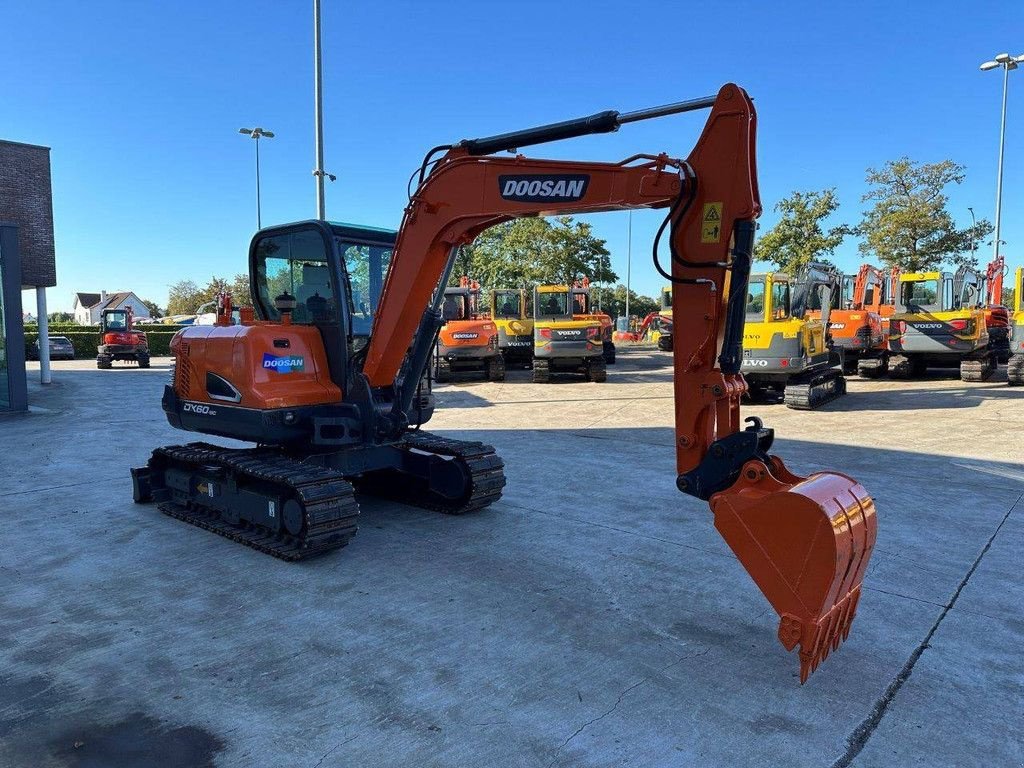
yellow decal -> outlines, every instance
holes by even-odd
[[[721,234],[721,226],[723,203],[721,202],[704,203],[703,212],[701,234],[701,243],[716,243],[720,242]]]

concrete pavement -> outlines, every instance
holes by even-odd
[[[1017,564],[1024,524],[1024,390],[1007,388],[1004,373],[987,384],[965,384],[942,374],[918,382],[850,382],[850,395],[812,414],[769,405],[746,408],[777,429],[776,451],[798,473],[827,467],[853,475],[873,493],[879,509],[879,539],[851,637],[801,688],[797,660],[774,640],[778,619],[714,530],[708,506],[675,490],[670,355],[649,350],[623,350],[605,385],[567,382],[533,386],[527,372],[512,372],[505,384],[461,383],[437,388],[441,405],[430,430],[493,443],[505,460],[509,482],[503,500],[481,513],[457,519],[373,499],[364,502],[359,535],[341,553],[291,566],[131,503],[128,467],[143,463],[152,447],[191,439],[167,426],[158,404],[167,369],[96,371],[90,362],[55,364],[55,385],[30,391],[37,413],[0,419],[4,531],[0,557],[0,766],[646,766],[1016,765],[1024,760],[1019,724],[1024,721],[1023,588]]]

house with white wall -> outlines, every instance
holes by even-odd
[[[99,323],[102,311],[106,309],[123,309],[131,306],[134,317],[138,320],[146,321],[151,319],[148,308],[134,292],[118,292],[108,293],[102,290],[98,293],[75,292],[73,303],[73,312],[76,323],[84,325],[95,325]]]

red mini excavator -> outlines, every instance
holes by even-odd
[[[434,409],[426,370],[442,319],[440,308],[458,249],[489,227],[519,217],[651,208],[668,209],[653,245],[656,267],[673,284],[674,358],[676,485],[682,492],[710,502],[716,527],[781,618],[779,638],[788,650],[799,646],[802,681],[848,635],[876,534],[875,505],[862,486],[846,475],[826,470],[798,477],[770,452],[774,432],[755,417],[741,424],[740,401],[747,388],[740,371],[747,287],[759,200],[755,164],[755,110],[745,90],[729,83],[714,96],[631,113],[603,112],[589,117],[435,148],[425,158],[398,234],[314,220],[258,231],[249,252],[255,321],[182,329],[173,340],[174,378],[164,391],[163,407],[172,426],[249,441],[257,447],[232,449],[200,442],[161,448],[133,476],[136,502],[157,501],[163,512],[278,556],[296,560],[345,545],[356,530],[357,492],[382,495],[448,513],[464,513],[497,501],[505,483],[503,463],[490,446],[435,436],[420,430]],[[630,122],[707,108],[712,112],[689,157],[638,154],[616,163],[532,159],[507,150],[616,129]],[[672,262],[667,270],[657,260],[663,238]]]
[[[150,368],[150,359],[147,336],[144,332],[133,329],[134,319],[131,305],[122,308],[102,310],[100,321],[100,330],[101,342],[98,346],[96,362],[99,369],[111,369],[113,361],[135,361],[139,368]]]

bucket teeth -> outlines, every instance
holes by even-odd
[[[802,621],[797,617],[789,614],[783,615],[780,623],[779,638],[789,651],[798,643],[800,647],[799,653],[800,663],[800,681],[802,685],[832,651],[836,650],[849,635],[861,589],[858,587],[843,598],[826,614],[816,622]],[[798,634],[798,639],[793,643],[792,638]]]

